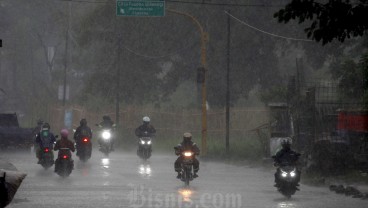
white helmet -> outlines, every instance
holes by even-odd
[[[146,117],[143,117],[143,122],[150,122],[150,118],[148,116],[144,116]]]

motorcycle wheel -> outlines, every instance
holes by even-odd
[[[290,199],[292,195],[294,195],[296,191],[296,187],[289,185],[290,186],[286,186],[280,187],[280,189],[279,190],[281,194],[285,196],[286,198]]]

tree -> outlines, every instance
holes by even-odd
[[[273,15],[280,22],[288,23],[291,20],[297,19],[300,24],[305,22],[310,25],[304,29],[308,37],[318,42],[322,41],[323,46],[335,39],[343,43],[345,39],[349,39],[353,37],[363,36],[368,29],[368,0],[358,0],[354,1],[348,0],[329,0],[325,3],[321,3],[317,0],[292,0],[292,2],[286,5],[285,8],[280,10]]]
[[[337,64],[331,72],[333,76],[333,78],[339,81],[339,93],[342,100],[346,100],[353,103],[364,103],[366,106],[368,99],[368,53],[365,53],[360,59],[358,63],[351,59],[346,60],[341,63],[337,63]]]

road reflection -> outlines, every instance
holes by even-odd
[[[148,178],[151,176],[152,171],[150,165],[151,164],[140,164],[139,167],[138,171],[141,176]]]
[[[182,188],[178,190],[178,192],[182,198],[183,202],[192,202],[191,197],[193,193],[193,191],[188,188]]]
[[[291,202],[279,202],[277,206],[277,208],[296,208],[297,207],[295,203]]]
[[[101,159],[101,161],[102,167],[107,168],[111,167],[110,166],[110,162],[109,158],[105,158]]]
[[[82,176],[89,176],[91,167],[91,165],[88,160],[87,162],[77,161],[77,164],[75,160],[74,161],[74,166],[76,169],[81,171]]]

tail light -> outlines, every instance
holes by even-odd
[[[83,142],[88,142],[88,138],[83,138]]]
[[[69,157],[67,155],[62,155],[64,156],[61,158],[66,159]]]
[[[45,153],[49,152],[49,150],[50,149],[46,148],[44,150]]]

